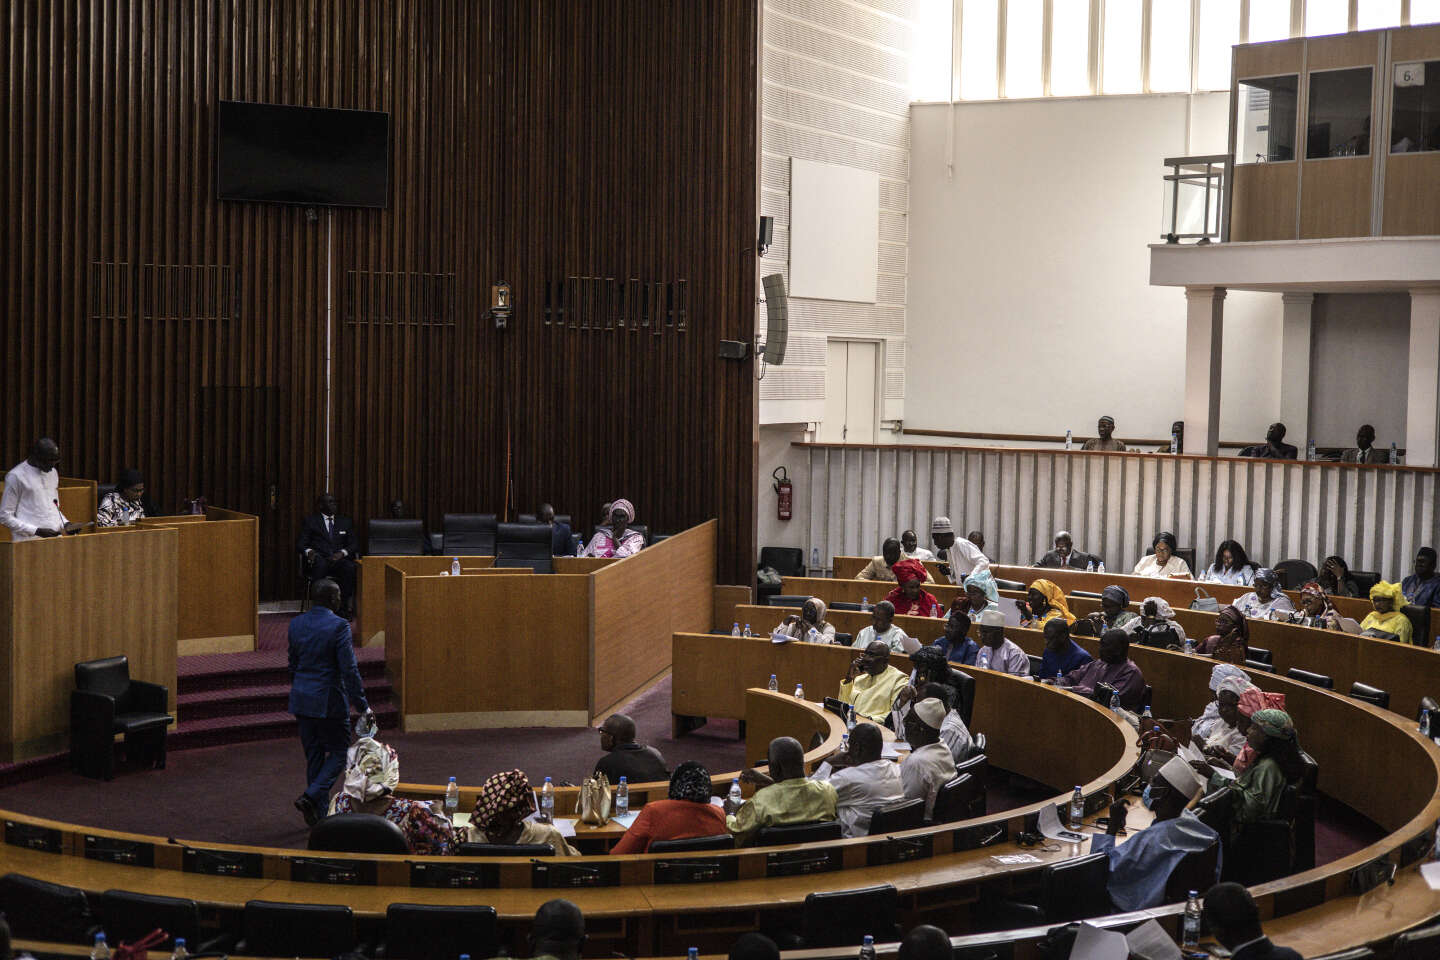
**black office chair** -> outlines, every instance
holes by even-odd
[[[759,565],[771,567],[782,576],[803,577],[806,573],[805,562],[803,549],[791,547],[761,547],[759,555]]]
[[[201,922],[198,904],[193,900],[151,895],[112,889],[95,898],[95,912],[109,940],[115,943],[138,941],[157,928],[166,932],[167,939],[152,949],[173,949],[175,937],[186,939],[188,949],[197,952],[208,950],[210,945],[201,944]]]
[[[900,933],[895,920],[898,904],[897,889],[888,883],[854,890],[809,894],[805,900],[802,915],[802,941],[794,947],[811,948],[858,946],[866,935],[874,936],[876,943],[899,940]]]
[[[1041,909],[1045,912],[1046,923],[1059,923],[1087,919],[1114,912],[1107,890],[1109,861],[1105,853],[1097,853],[1050,865],[1044,869],[1041,876]]]
[[[845,601],[835,601],[827,605],[830,610],[856,612],[862,612],[862,604],[857,602]]]
[[[531,568],[537,574],[553,573],[552,530],[548,524],[502,523],[497,526],[495,567],[520,567]]]
[[[800,608],[811,598],[808,596],[775,594],[767,597],[767,605],[777,607],[787,607]]]
[[[1275,669],[1273,665],[1260,661],[1252,659],[1247,659],[1244,666],[1248,669],[1271,673],[1275,673]]]
[[[443,535],[441,553],[458,556],[494,555],[496,546],[497,522],[496,514],[456,514],[448,513],[443,516]]]
[[[374,556],[420,556],[426,554],[426,540],[422,521],[418,519],[403,519],[373,518],[368,521],[367,544],[367,554]]]
[[[457,855],[467,857],[538,857],[553,856],[555,851],[552,844],[503,844],[481,843],[461,843],[457,851]]]
[[[349,906],[284,903],[252,900],[245,904],[242,917],[242,938],[233,953],[273,957],[297,956],[308,957],[332,957],[355,950],[356,942],[353,914]]]
[[[734,835],[727,833],[716,835],[692,838],[654,841],[649,846],[648,853],[675,853],[735,849]]]
[[[1361,598],[1368,598],[1370,589],[1381,580],[1379,572],[1375,571],[1350,570],[1349,574],[1356,584]]]
[[[124,733],[127,762],[164,769],[166,762],[166,729],[175,720],[168,712],[168,688],[162,685],[130,679],[127,657],[123,655],[78,663],[74,667],[75,690],[71,693],[70,718],[70,765],[84,776],[109,780],[114,776],[114,735]]]
[[[94,935],[101,930],[100,922],[92,913],[85,893],[81,890],[44,881],[20,874],[11,873],[0,877],[0,912],[6,915],[14,939],[28,939],[88,945],[93,943]]]
[[[1430,632],[1430,607],[1408,604],[1402,607],[1402,611],[1412,624],[1412,644],[1418,646],[1429,648],[1433,641]]]
[[[392,903],[387,907],[385,941],[377,955],[392,960],[452,960],[458,956],[491,957],[498,953],[500,945],[496,910],[489,906],[451,906]]]
[[[1018,591],[1023,592],[1027,590],[1027,585],[1021,582],[999,579],[998,578],[993,581],[998,590]]]
[[[1326,689],[1333,690],[1334,686],[1333,678],[1325,675],[1292,667],[1286,671],[1286,675],[1289,679],[1293,679]]]
[[[1282,589],[1289,590],[1297,590],[1306,582],[1317,579],[1318,572],[1314,565],[1304,559],[1287,559],[1275,564],[1272,568],[1279,579]]]
[[[974,677],[964,671],[951,666],[949,670],[949,685],[958,691],[958,699],[954,707],[960,714],[968,729],[972,719],[975,695],[975,682]]]
[[[851,646],[853,643],[853,634],[847,633],[837,632],[834,637],[834,644],[842,646]]]
[[[1029,662],[1030,676],[1034,677],[1039,675],[1043,665],[1043,657],[1031,654],[1026,654]]]
[[[1202,851],[1186,854],[1173,868],[1165,886],[1165,903],[1181,903],[1186,902],[1189,890],[1206,891],[1215,884],[1220,852],[1220,843],[1218,839]]]
[[[407,854],[411,852],[403,832],[398,825],[381,816],[364,813],[346,813],[324,817],[311,829],[308,842],[308,850],[315,851],[384,854]]]
[[[820,821],[797,824],[768,826],[759,830],[756,839],[756,846],[775,846],[791,844],[822,842],[841,839],[841,829],[839,821]]]
[[[1268,665],[1273,665],[1273,658],[1272,651],[1268,649],[1252,646],[1248,646],[1247,651],[1247,658]]]
[[[1399,936],[1395,942],[1391,960],[1431,960],[1440,955],[1440,924],[1423,929],[1410,931]]]
[[[1390,697],[1388,692],[1372,686],[1358,682],[1353,682],[1349,692],[1349,697],[1369,703],[1382,709],[1389,709]]]
[[[961,762],[956,764],[957,776],[964,774],[970,774],[983,786],[988,784],[988,760],[983,750],[984,734],[976,735],[977,746],[981,746],[981,752]]]
[[[538,522],[537,514],[522,513],[518,513],[515,518],[514,522],[522,524],[532,524]]]
[[[873,812],[869,829],[869,836],[876,836],[920,828],[924,821],[924,798],[916,798]]]
[[[983,816],[985,799],[984,787],[969,773],[957,776],[942,786],[937,793],[932,812],[932,822],[937,824],[954,822],[972,818],[978,801]]]

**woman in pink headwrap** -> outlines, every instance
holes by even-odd
[[[591,540],[580,555],[589,557],[620,558],[632,556],[645,546],[643,533],[628,526],[634,518],[634,508],[630,501],[622,498],[614,501],[610,507],[609,520],[610,526],[597,529]]]

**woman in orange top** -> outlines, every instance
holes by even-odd
[[[646,853],[654,841],[714,836],[727,833],[725,813],[722,808],[710,804],[711,779],[705,767],[693,761],[686,761],[677,766],[671,777],[667,799],[648,802],[640,810],[634,822],[610,853],[614,855]]]

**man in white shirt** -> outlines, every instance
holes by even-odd
[[[975,666],[982,669],[989,669],[1027,678],[1030,674],[1029,658],[1015,643],[1004,636],[1005,619],[1003,614],[996,610],[987,610],[981,613],[979,635],[981,645],[977,654]]]
[[[836,756],[832,762],[842,765],[827,778],[837,793],[837,816],[845,838],[866,836],[874,812],[903,801],[905,796],[898,763],[881,758],[883,739],[879,726],[867,722],[857,724],[850,733],[847,753]]]
[[[909,654],[920,648],[920,642],[916,639],[909,637],[904,630],[894,624],[895,608],[889,600],[882,600],[872,608],[872,624],[861,629],[852,644],[853,648],[866,649],[874,642],[879,641],[887,644],[892,652]]]
[[[936,556],[931,550],[919,546],[917,534],[914,530],[905,530],[900,537],[903,557],[918,560],[922,562],[932,562],[936,560]]]
[[[976,571],[989,569],[990,562],[978,546],[967,539],[957,539],[951,521],[948,517],[941,516],[934,519],[931,530],[932,540],[937,548],[935,556],[942,563],[941,570],[954,584],[961,584],[967,576]]]
[[[0,522],[12,530],[12,541],[17,542],[63,535],[67,520],[60,509],[58,499],[59,474],[56,468],[60,458],[59,447],[53,439],[41,438],[32,445],[29,456],[6,474],[4,492],[0,499]]]
[[[940,739],[940,730],[948,709],[939,699],[927,698],[916,702],[906,717],[904,726],[906,739],[912,750],[899,767],[905,799],[923,798],[925,802],[925,818],[931,818],[938,789],[957,775],[957,770],[949,748]]]

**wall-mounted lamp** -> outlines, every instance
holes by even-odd
[[[488,312],[493,319],[497,329],[506,329],[512,310],[512,302],[511,287],[509,283],[504,281],[500,281],[490,284],[490,304]]]

